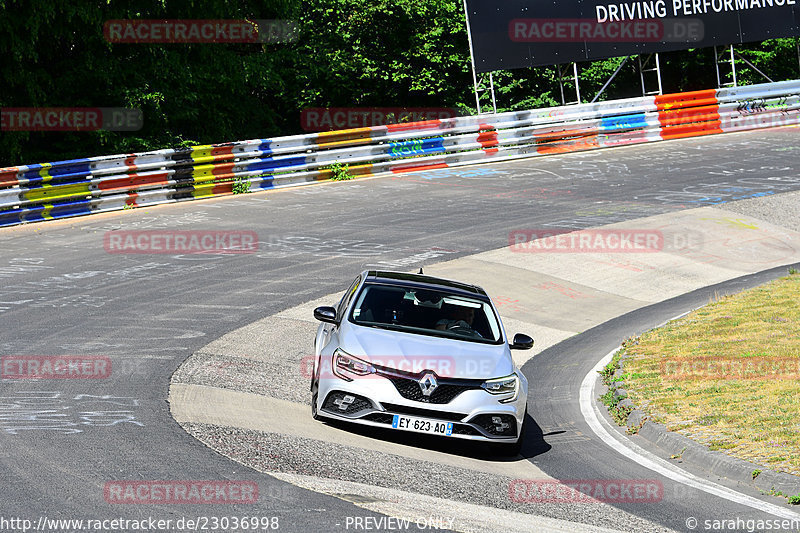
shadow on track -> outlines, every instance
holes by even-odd
[[[544,435],[541,428],[527,412],[524,427],[524,441],[520,455],[515,457],[498,455],[488,443],[429,435],[424,435],[401,431],[365,426],[334,420],[317,421],[333,427],[369,438],[391,442],[399,445],[445,453],[458,456],[494,462],[511,462],[523,459],[530,459],[550,450],[551,446],[544,441]]]

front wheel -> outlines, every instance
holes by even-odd
[[[311,388],[311,415],[314,420],[319,420],[319,416],[317,410],[317,403],[319,391],[319,382],[316,376],[316,372],[312,372]]]
[[[317,405],[318,393],[319,392],[315,391],[312,393],[311,404],[311,410],[312,418],[315,420],[319,420],[319,416],[317,410]]]

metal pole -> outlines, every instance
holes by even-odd
[[[643,70],[649,60],[645,61],[644,65],[642,64],[641,55],[641,54],[637,56],[641,83],[642,93],[643,97],[646,93],[646,90],[644,78]]]
[[[733,79],[733,86],[737,88],[737,83],[736,70],[734,58],[734,50],[733,45],[730,45],[730,59],[732,71]]]
[[[477,77],[476,74],[473,46],[467,5],[466,0],[464,0],[463,3],[464,8],[470,54],[473,83],[474,90],[476,101],[477,114],[481,114],[481,109],[479,97]]]
[[[577,103],[580,104],[581,102],[581,98],[579,84],[578,71],[577,66],[577,62],[574,62],[573,65],[575,84],[576,89]]]
[[[717,84],[718,88],[722,88],[719,68],[719,55],[717,50],[717,46],[715,44],[714,49],[715,63]]]
[[[660,69],[660,63],[659,52],[655,53],[656,69],[657,76],[658,82],[658,94],[661,95],[663,94],[662,79]]]
[[[608,86],[614,79],[618,74],[629,58],[631,56],[625,56],[623,60],[615,71],[591,101],[590,103],[595,103]]]
[[[492,101],[493,109],[494,114],[498,113],[497,112],[494,87],[493,80],[493,76],[491,71],[489,74],[490,88]]]
[[[768,76],[759,69],[752,63],[746,58],[739,53],[737,51],[736,56],[743,61],[771,83],[775,82]]]

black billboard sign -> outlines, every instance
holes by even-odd
[[[760,41],[773,38],[800,36],[800,7],[795,0],[643,0],[609,2],[605,0],[466,0],[477,73],[600,59],[621,56]]]

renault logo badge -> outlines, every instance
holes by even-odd
[[[438,386],[438,383],[435,375],[431,372],[426,372],[419,380],[419,385],[424,396],[429,397],[435,391]]]

